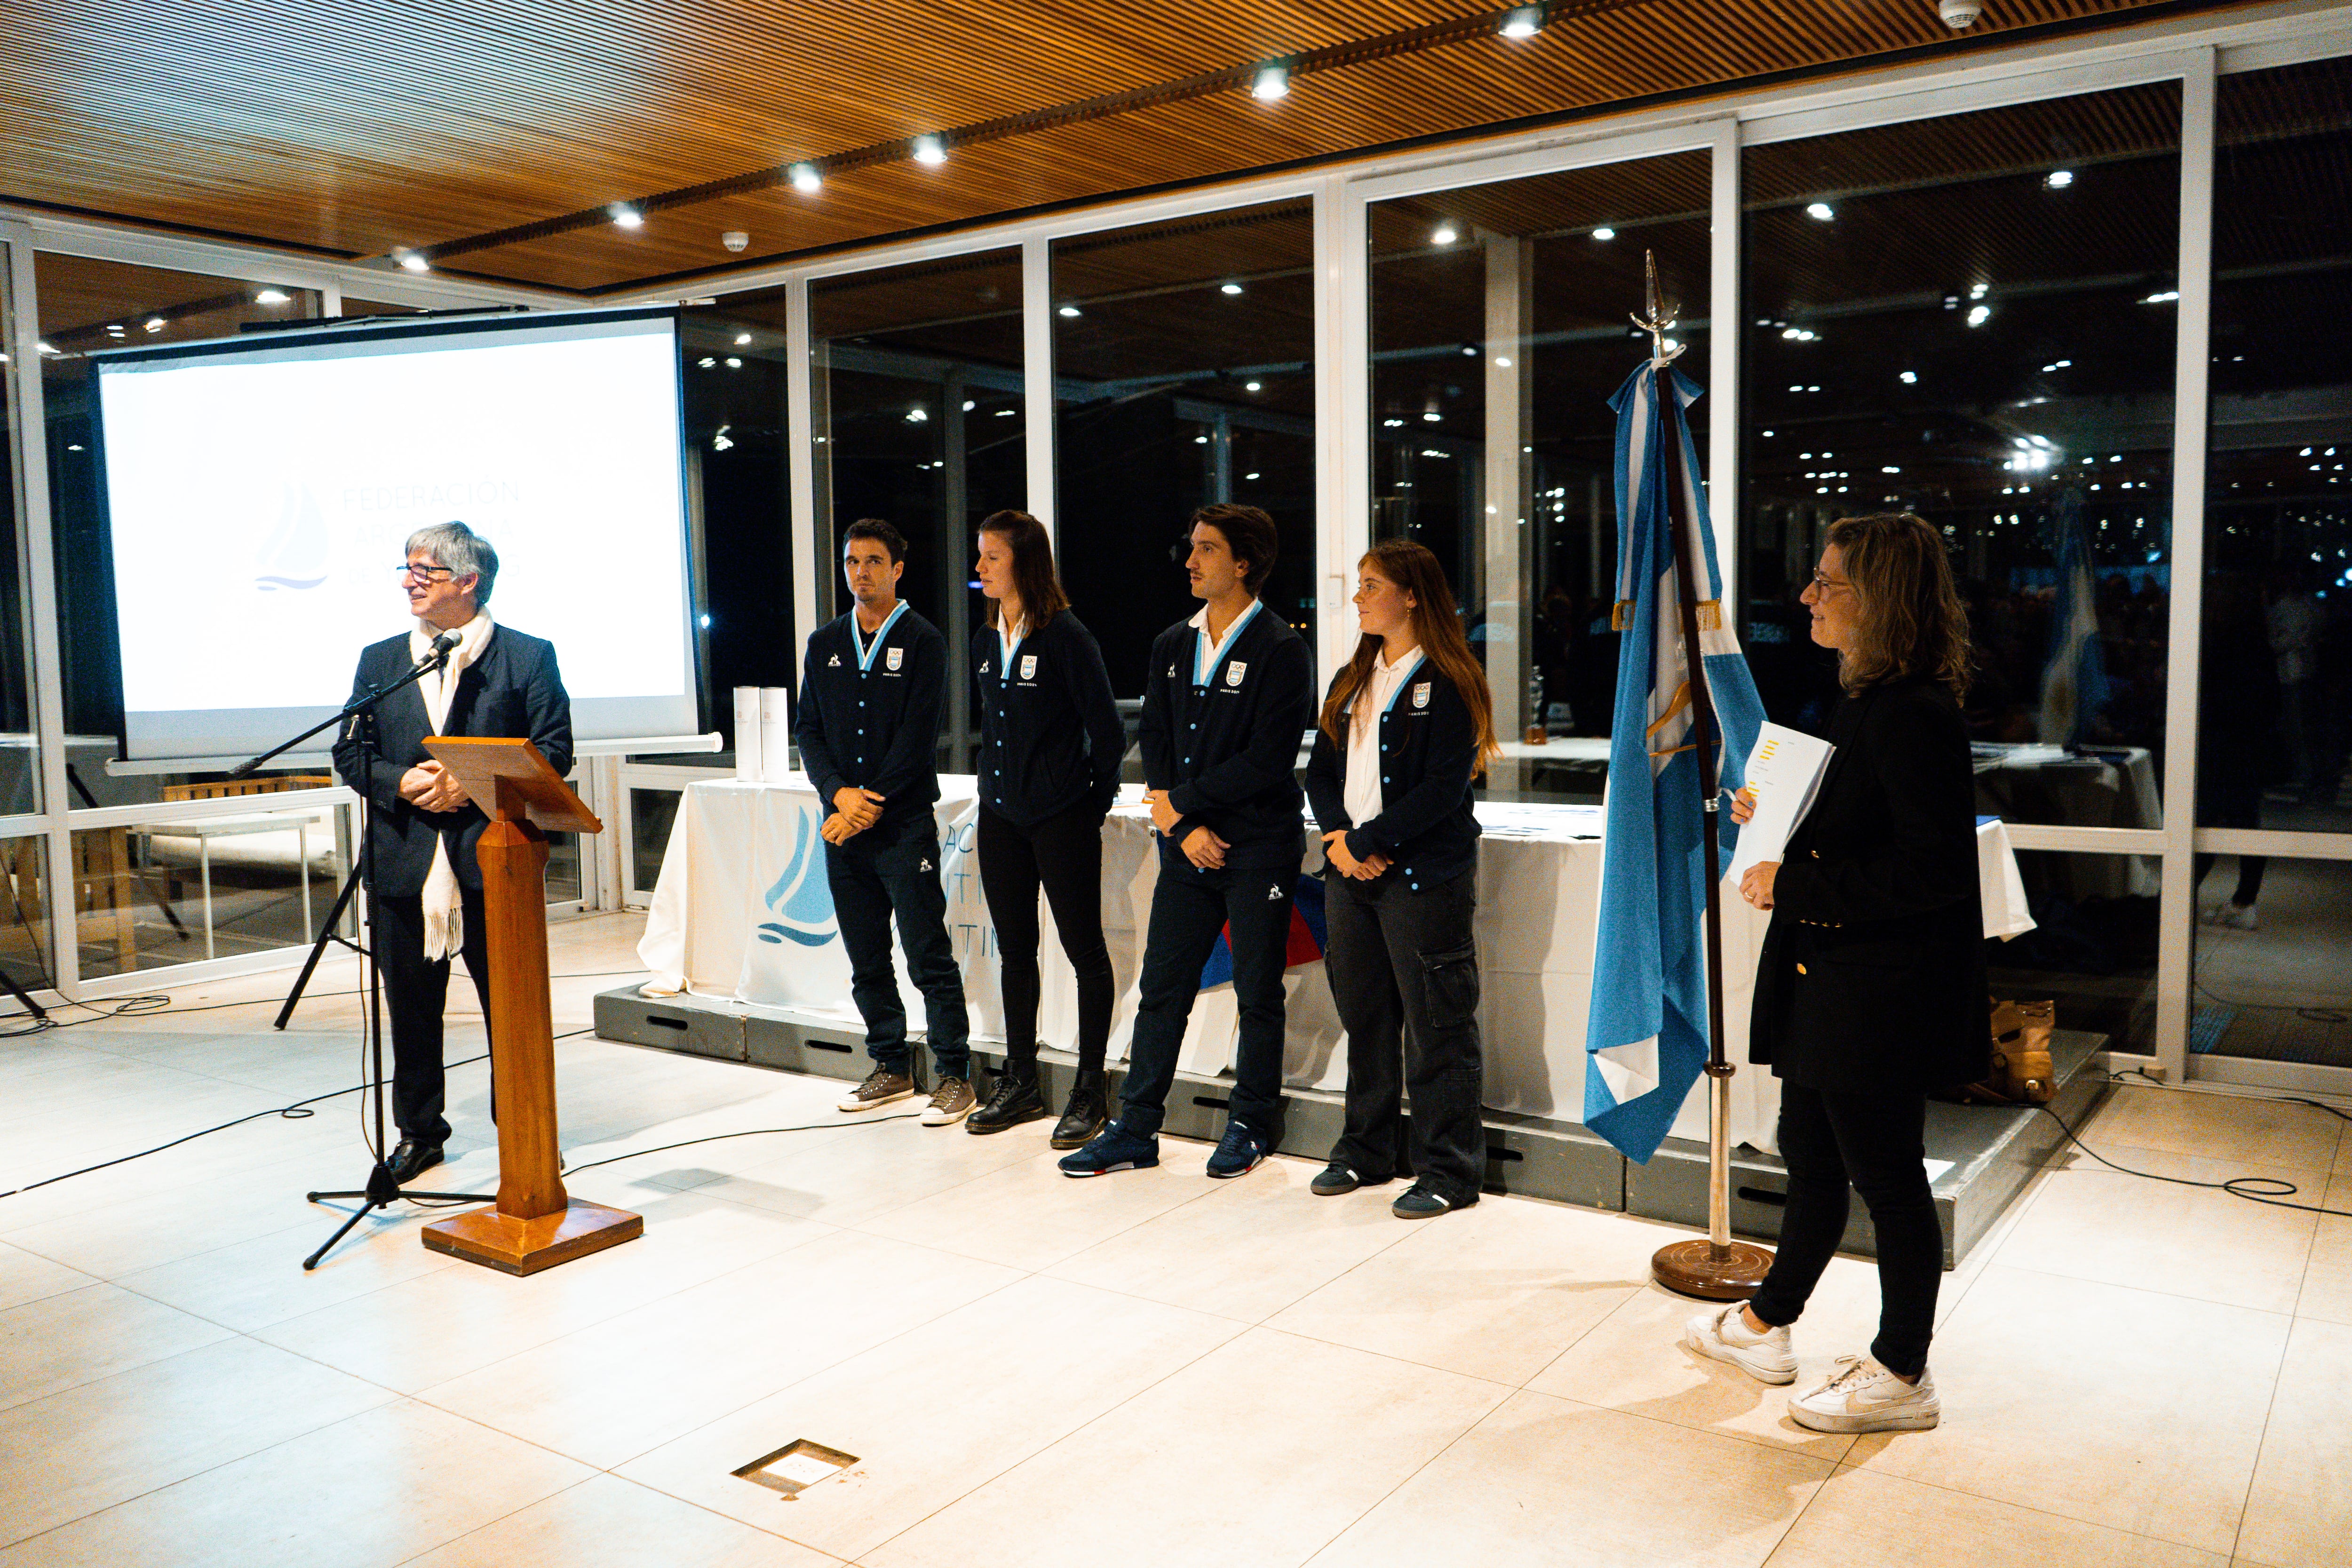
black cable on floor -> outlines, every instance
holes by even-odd
[[[824,1130],[845,1126],[841,1121],[822,1123],[754,1130],[699,1137],[665,1145],[634,1151],[579,1165],[562,1167],[562,1174],[569,1175],[622,1161],[709,1142],[750,1136]],[[912,1110],[884,1116],[862,1118],[853,1125],[860,1126],[918,1116],[923,1112]]]
[[[2109,1169],[2137,1177],[2199,1188],[2221,1191],[2248,1201],[2326,1215],[2352,1218],[2352,1211],[2339,1211],[2317,1205],[2285,1201],[2301,1191],[2295,1184],[2283,1179],[2243,1176],[2214,1182],[2168,1176],[2122,1166],[2102,1155],[2084,1142],[2072,1126],[2044,1103],[2033,1107],[2055,1121],[2074,1146]],[[2251,1097],[2274,1103],[2292,1103],[2311,1106],[2351,1122],[2352,1115],[2317,1100],[2297,1098]],[[2252,1185],[2271,1188],[2270,1193],[2248,1190]]]
[[[121,1017],[175,1015],[282,1003],[283,996],[265,996],[233,1002],[173,1006],[169,994],[152,994],[121,999],[109,1007],[74,1001],[59,1002],[53,1010],[74,1007],[95,1016],[89,1017],[68,1019],[43,1018],[24,1028],[0,1031],[0,1039],[18,1037]],[[642,968],[626,971],[551,974],[550,979],[620,977],[652,973]],[[305,992],[305,999],[363,995],[362,988],[344,991]],[[55,989],[45,970],[40,976],[44,988]],[[479,1016],[476,1014],[450,1014],[446,1016]]]
[[[320,1102],[376,1087],[372,1079],[347,1088],[309,1098],[284,1107],[260,1110],[179,1137],[151,1148],[0,1192],[0,1200],[57,1183],[152,1155],[183,1144],[253,1121],[274,1117],[298,1121],[316,1114],[308,1108]],[[448,1069],[488,1060],[488,1052],[445,1065]],[[559,1041],[592,1033],[593,1026],[552,1037]]]

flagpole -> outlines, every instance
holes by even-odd
[[[1716,1300],[1746,1300],[1759,1291],[1773,1260],[1770,1251],[1750,1243],[1732,1240],[1729,1228],[1729,1096],[1737,1067],[1727,1060],[1724,1046],[1722,942],[1719,861],[1720,731],[1705,668],[1700,624],[1700,564],[1693,556],[1690,500],[1682,482],[1686,472],[1677,448],[1667,470],[1667,510],[1678,590],[1678,615],[1692,712],[1702,810],[1709,1053],[1704,1070],[1708,1087],[1709,1165],[1707,1239],[1676,1242],[1661,1248],[1653,1257],[1653,1276],[1659,1284],[1678,1293]],[[1680,349],[1666,350],[1664,336],[1673,324],[1660,296],[1654,253],[1649,253],[1645,266],[1648,317],[1633,319],[1653,339],[1653,368],[1662,372]],[[1656,405],[1664,408],[1663,388]]]

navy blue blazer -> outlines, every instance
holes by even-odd
[[[1126,736],[1098,643],[1075,615],[1065,609],[1016,645],[1011,670],[999,669],[1003,645],[996,627],[983,626],[972,637],[971,663],[980,705],[982,750],[978,767],[982,800],[996,813],[1024,829],[1083,804],[1097,817],[1107,814],[1116,796]]]
[[[1360,859],[1380,853],[1394,862],[1387,874],[1416,891],[1449,881],[1476,866],[1479,830],[1473,809],[1472,787],[1477,752],[1475,723],[1459,689],[1424,658],[1380,717],[1377,757],[1382,774],[1382,810],[1368,823],[1354,823],[1345,808],[1347,747],[1318,726],[1306,775],[1307,799],[1322,832],[1346,830],[1349,853]]]
[[[433,729],[422,692],[413,684],[379,705],[375,726],[349,726],[333,749],[334,766],[345,784],[370,799],[369,827],[374,856],[374,891],[394,897],[421,894],[431,868],[436,840],[445,842],[461,889],[478,893],[482,886],[475,847],[489,818],[472,802],[453,812],[425,812],[398,795],[398,782],[410,768],[430,760],[422,742],[430,735],[529,738],[559,774],[568,773],[574,759],[571,709],[551,642],[499,625],[478,659],[461,671],[444,727]],[[363,648],[355,677],[352,700],[394,683],[414,668],[405,632]]]

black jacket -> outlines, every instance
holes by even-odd
[[[430,760],[422,742],[430,735],[529,738],[558,773],[569,773],[574,757],[571,710],[551,643],[499,625],[478,660],[462,670],[443,727],[434,730],[423,695],[414,684],[379,705],[375,727],[348,725],[332,750],[336,770],[346,784],[370,798],[369,826],[374,858],[374,891],[394,897],[421,894],[431,868],[436,837],[447,843],[452,868],[464,889],[478,892],[482,885],[475,847],[489,818],[472,802],[453,812],[424,812],[398,795],[398,782],[410,768]],[[405,633],[364,647],[356,672],[352,700],[396,682],[414,667]]]
[[[971,662],[979,700],[982,748],[978,766],[982,801],[992,809],[1024,829],[1083,803],[1099,817],[1115,801],[1126,740],[1110,680],[1097,642],[1078,618],[1065,609],[1016,645],[1010,671],[997,668],[1003,648],[996,628],[983,626],[972,637]]]
[[[845,786],[870,789],[885,796],[881,820],[859,837],[879,847],[917,825],[929,828],[940,794],[936,761],[944,695],[946,658],[944,638],[929,622],[907,605],[877,640],[869,640],[869,663],[862,669],[852,633],[855,609],[820,628],[808,641],[794,732],[803,765],[830,816],[835,809],[834,796]]]
[[[1937,683],[1912,679],[1845,696],[1832,714],[1829,739],[1837,748],[1812,809],[1791,837],[1775,881],[1773,916],[1759,962],[1751,1024],[1751,1058],[1787,1080],[1822,1090],[1926,1092],[1981,1079],[1990,1069],[1988,999],[1969,747],[1956,700]]]
[[[1296,774],[1298,742],[1313,714],[1312,659],[1305,641],[1278,615],[1260,604],[1201,687],[1193,685],[1199,634],[1189,620],[1168,628],[1154,642],[1139,731],[1146,785],[1169,791],[1170,803],[1183,817],[1163,841],[1163,853],[1173,853],[1193,828],[1206,825],[1230,846],[1224,862],[1233,868],[1297,868],[1302,849],[1301,791]]]
[[[1354,824],[1345,806],[1348,747],[1318,727],[1306,777],[1307,795],[1321,831],[1346,830],[1349,853],[1360,859],[1380,853],[1394,862],[1386,877],[1401,877],[1413,891],[1442,884],[1475,867],[1479,830],[1473,810],[1472,783],[1477,751],[1475,720],[1457,686],[1425,658],[1404,680],[1379,721],[1379,759],[1383,780],[1382,810],[1369,823]],[[1353,720],[1342,716],[1343,735]]]

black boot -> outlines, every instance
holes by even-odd
[[[1033,1066],[1024,1070],[1011,1065],[996,1075],[991,1097],[984,1105],[971,1111],[964,1121],[968,1131],[974,1134],[992,1133],[1048,1114]]]
[[[1104,1070],[1080,1070],[1076,1075],[1064,1111],[1052,1134],[1051,1146],[1058,1150],[1081,1148],[1102,1131],[1107,1120],[1107,1084]]]

